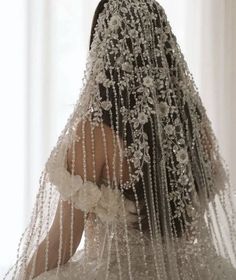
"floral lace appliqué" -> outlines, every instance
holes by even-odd
[[[73,175],[69,172],[68,172],[64,166],[52,166],[52,165],[48,167],[48,179],[50,183],[54,185],[61,196],[62,200],[69,201],[73,203],[75,208],[80,209],[85,212],[93,212],[99,217],[101,221],[108,223],[115,221],[121,221],[124,215],[123,211],[121,193],[118,189],[113,189],[105,184],[101,184],[100,188],[97,184],[90,181],[84,181],[80,175]],[[128,217],[131,216],[130,212],[135,213],[135,202],[125,199],[124,203],[125,209],[125,214],[128,221],[134,221],[134,217]]]

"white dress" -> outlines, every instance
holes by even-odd
[[[110,265],[109,274],[107,274],[107,256],[102,260],[100,264],[96,264],[96,248],[92,248],[86,257],[84,249],[77,251],[72,260],[63,266],[58,270],[54,269],[38,276],[35,280],[41,280],[45,279],[50,280],[57,280],[55,279],[63,280],[67,279],[74,280],[101,280],[108,279],[112,280],[119,279],[130,279],[128,266],[126,258],[122,256],[120,263],[121,269],[121,275],[119,275],[119,271],[115,249],[110,256]],[[226,261],[222,266],[222,258],[216,255],[215,258],[209,259],[208,263],[206,263],[207,268],[201,266],[197,267],[195,263],[199,262],[198,256],[187,260],[182,265],[183,275],[187,273],[189,274],[191,278],[181,278],[184,279],[193,279],[220,280],[224,279],[231,280],[236,280],[236,269]],[[155,279],[155,268],[152,263],[148,263],[149,271],[147,276],[143,270],[142,259],[142,252],[136,250],[135,244],[135,240],[131,247],[132,253],[132,275],[135,280],[147,279],[154,280]],[[84,259],[90,260],[86,262],[87,266],[84,266]],[[139,242],[137,238],[137,242]]]
[[[126,230],[118,223],[109,225],[103,222],[93,213],[88,219],[85,228],[85,232],[87,243],[83,249],[77,250],[69,262],[62,266],[57,270],[56,268],[42,274],[35,278],[35,280],[63,280],[67,279],[72,280],[103,280],[107,279],[112,280],[120,279],[149,280],[155,280],[157,274],[155,265],[153,262],[152,244],[148,238],[144,236],[144,244],[140,247],[140,232],[130,227]],[[182,278],[177,278],[180,280],[236,280],[236,268],[222,257],[218,256],[212,244],[201,244],[198,242],[186,241],[186,239],[179,239],[178,243],[173,245],[178,254],[183,256],[178,263],[178,274],[182,274]],[[166,279],[170,280],[175,279],[175,267],[168,275],[162,275],[160,270],[160,279]],[[145,269],[143,258],[144,251],[146,256],[147,269]],[[99,236],[96,241],[94,233],[95,228],[99,232]],[[174,253],[169,247],[168,260]],[[131,211],[132,206],[129,202],[125,207]],[[128,235],[129,244],[127,246],[127,236]],[[128,250],[130,254],[128,258],[127,254]],[[129,220],[132,221],[131,215]],[[117,247],[119,252],[117,255]],[[201,255],[197,254],[201,251]],[[99,264],[96,260],[100,260]]]

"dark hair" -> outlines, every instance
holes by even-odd
[[[148,184],[149,177],[150,169],[151,171],[152,182],[157,182],[157,186],[161,178],[154,178],[154,174],[160,174],[160,166],[158,163],[162,157],[159,140],[156,136],[157,132],[153,135],[153,126],[156,132],[158,129],[155,118],[152,114],[149,122],[144,125],[144,130],[148,136],[150,163],[145,163],[143,167],[143,181],[141,180],[136,183],[135,189],[140,205],[145,205],[145,190],[148,202],[151,200],[150,188]],[[153,188],[155,206],[155,212],[160,221],[160,231],[162,236],[164,235],[165,221],[162,214],[163,208],[162,195],[160,188]],[[175,218],[171,217],[172,229],[177,237],[181,237],[185,229],[185,220],[189,217],[184,217],[183,216]],[[104,4],[110,0],[103,0],[99,2],[93,18],[90,39],[90,49],[94,36],[94,32],[100,14],[104,8]],[[116,110],[113,105],[112,121],[108,112],[104,111],[102,115],[102,119],[105,124],[109,126],[116,124]],[[147,211],[146,207],[142,207],[141,213],[142,219],[142,229],[148,232],[149,226]],[[126,126],[127,132],[126,140],[128,145],[133,142],[131,127]],[[133,189],[124,190],[125,197],[130,200],[135,201]],[[105,100],[107,99],[106,90],[101,84],[99,85],[101,98]],[[119,122],[118,127],[114,127],[122,139],[123,126],[123,122]],[[115,102],[113,90],[109,88],[109,100],[114,104]],[[172,202],[170,202],[171,214],[174,215],[176,205]],[[132,49],[132,45],[131,40],[127,39],[128,48]],[[144,66],[142,60],[138,58],[138,66]],[[158,151],[158,155],[155,155],[154,159],[154,147]],[[169,183],[172,178],[167,176],[167,182]],[[134,227],[138,229],[138,223],[134,223]],[[131,99],[131,106],[135,101]],[[109,78],[110,73],[105,72]],[[168,193],[173,190],[168,189]],[[166,58],[170,60],[171,56]],[[146,186],[144,190],[142,185]],[[116,75],[112,78],[116,79]],[[119,116],[120,120],[121,116]]]

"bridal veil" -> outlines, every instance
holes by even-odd
[[[154,0],[110,0],[105,3],[96,25],[91,47],[88,54],[83,84],[78,100],[42,171],[35,203],[29,223],[21,238],[15,263],[3,279],[24,279],[28,262],[33,258],[30,280],[34,275],[37,251],[42,240],[47,240],[44,252],[43,264],[47,272],[50,250],[54,250],[56,256],[58,277],[63,266],[64,243],[69,244],[70,252],[68,263],[75,259],[76,253],[74,241],[76,232],[74,214],[78,209],[83,212],[84,228],[84,240],[83,255],[80,259],[80,274],[77,279],[155,279],[166,280],[217,279],[217,275],[224,275],[226,268],[232,271],[236,265],[236,225],[235,190],[231,184],[227,166],[221,155],[217,140],[193,79],[162,6]],[[58,211],[59,215],[60,229],[54,237],[48,234]],[[71,218],[65,222],[63,211],[64,202],[69,204]],[[53,238],[59,238],[59,244],[57,248],[50,246]],[[65,229],[69,234],[69,238],[65,238]],[[88,278],[93,270],[93,278]]]

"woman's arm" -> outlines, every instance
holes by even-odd
[[[33,266],[34,258],[36,255],[35,269],[33,274],[33,278],[45,272],[46,253],[47,245],[47,239],[49,239],[47,270],[50,270],[57,267],[59,259],[60,233],[60,214],[62,210],[62,252],[60,260],[60,264],[64,264],[71,258],[71,247],[70,243],[71,237],[71,211],[73,211],[74,220],[73,221],[73,238],[72,255],[74,254],[80,242],[84,227],[84,213],[80,210],[72,207],[70,203],[66,201],[61,201],[58,205],[54,220],[47,237],[41,242],[37,250],[32,257],[27,267],[27,275],[25,279],[29,279]],[[92,128],[90,123],[87,120],[84,124],[80,123],[77,129],[77,135],[81,140],[75,143],[75,154],[74,175],[79,175],[84,179],[85,176],[84,171],[86,171],[86,176],[87,180],[98,183],[101,178],[103,168],[105,161],[105,157],[103,137],[105,132],[106,138],[111,136],[111,130],[105,125],[102,130],[100,126],[95,128],[92,134]],[[72,147],[70,147],[67,154],[68,170],[72,174],[72,160],[73,156]],[[86,170],[84,168],[83,158],[86,158]],[[94,150],[94,155],[92,151],[92,150]]]
[[[35,268],[33,278],[39,275],[45,271],[46,254],[47,242],[48,240],[48,265],[47,270],[52,270],[50,269],[56,268],[59,260],[60,233],[60,213],[62,210],[62,225],[63,223],[62,241],[61,264],[65,264],[70,258],[70,244],[71,234],[70,230],[71,222],[71,212],[73,211],[74,219],[73,234],[73,238],[72,255],[74,254],[80,242],[82,235],[84,227],[84,214],[81,210],[73,208],[73,210],[70,204],[66,201],[62,201],[62,203],[59,202],[54,220],[47,237],[41,242],[37,250],[32,257],[28,265],[27,270],[26,279],[29,279],[33,266],[34,259],[36,256],[35,264]]]

